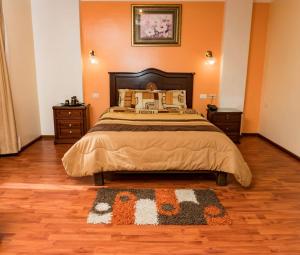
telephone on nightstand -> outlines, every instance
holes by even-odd
[[[211,104],[207,104],[207,109],[211,111],[217,111],[217,109],[218,109],[216,105]]]
[[[63,106],[83,106],[84,104],[85,103],[80,103],[76,96],[72,96],[71,99],[71,100],[67,99],[66,98],[65,103],[60,104]]]

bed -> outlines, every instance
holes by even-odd
[[[197,172],[206,173],[215,173],[217,185],[226,185],[227,174],[233,174],[235,178],[242,186],[246,187],[250,185],[252,176],[249,168],[235,144],[220,130],[200,115],[192,111],[187,110],[180,113],[168,113],[146,114],[129,111],[108,110],[99,119],[89,132],[70,148],[65,154],[62,161],[68,175],[76,177],[94,175],[95,185],[104,185],[104,173],[137,173],[141,174],[157,172],[170,173],[193,173]],[[188,108],[192,108],[193,94],[193,79],[194,73],[171,73],[151,68],[137,73],[127,72],[110,72],[110,105],[111,109],[118,106],[119,98],[118,89],[131,89],[140,90],[154,88],[160,90],[186,90],[186,104]]]

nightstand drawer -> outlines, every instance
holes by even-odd
[[[58,124],[59,128],[67,128],[65,129],[72,128],[78,128],[80,129],[82,125],[82,121],[81,120],[77,120],[69,119],[67,120],[58,120]]]
[[[70,109],[66,110],[56,110],[56,114],[57,118],[69,118],[67,119],[71,118],[80,119],[82,118],[82,114],[83,114],[82,110]]]
[[[231,123],[223,123],[225,122],[221,123],[215,122],[214,125],[215,125],[221,129],[226,133],[235,132],[239,133],[240,131],[240,124],[239,122]]]
[[[59,129],[59,135],[58,133],[59,138],[80,138],[82,135],[81,129],[79,128],[75,129],[75,128],[66,129],[62,128],[63,129]]]
[[[229,113],[218,113],[216,114],[212,114],[212,119],[214,123],[223,122],[223,123],[226,122],[240,122],[241,116],[241,114]]]

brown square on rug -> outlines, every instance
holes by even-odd
[[[122,189],[102,188],[98,190],[96,199],[87,219],[87,223],[96,224],[106,224],[127,225],[131,224],[142,225],[217,225],[231,224],[231,221],[223,206],[219,201],[214,191],[207,189]]]

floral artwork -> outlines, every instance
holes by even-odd
[[[142,14],[140,20],[140,37],[144,39],[147,38],[172,38],[173,36],[173,15],[171,14]]]
[[[132,42],[133,46],[161,46],[165,45],[174,46],[180,46],[180,33],[181,5],[132,5]]]

